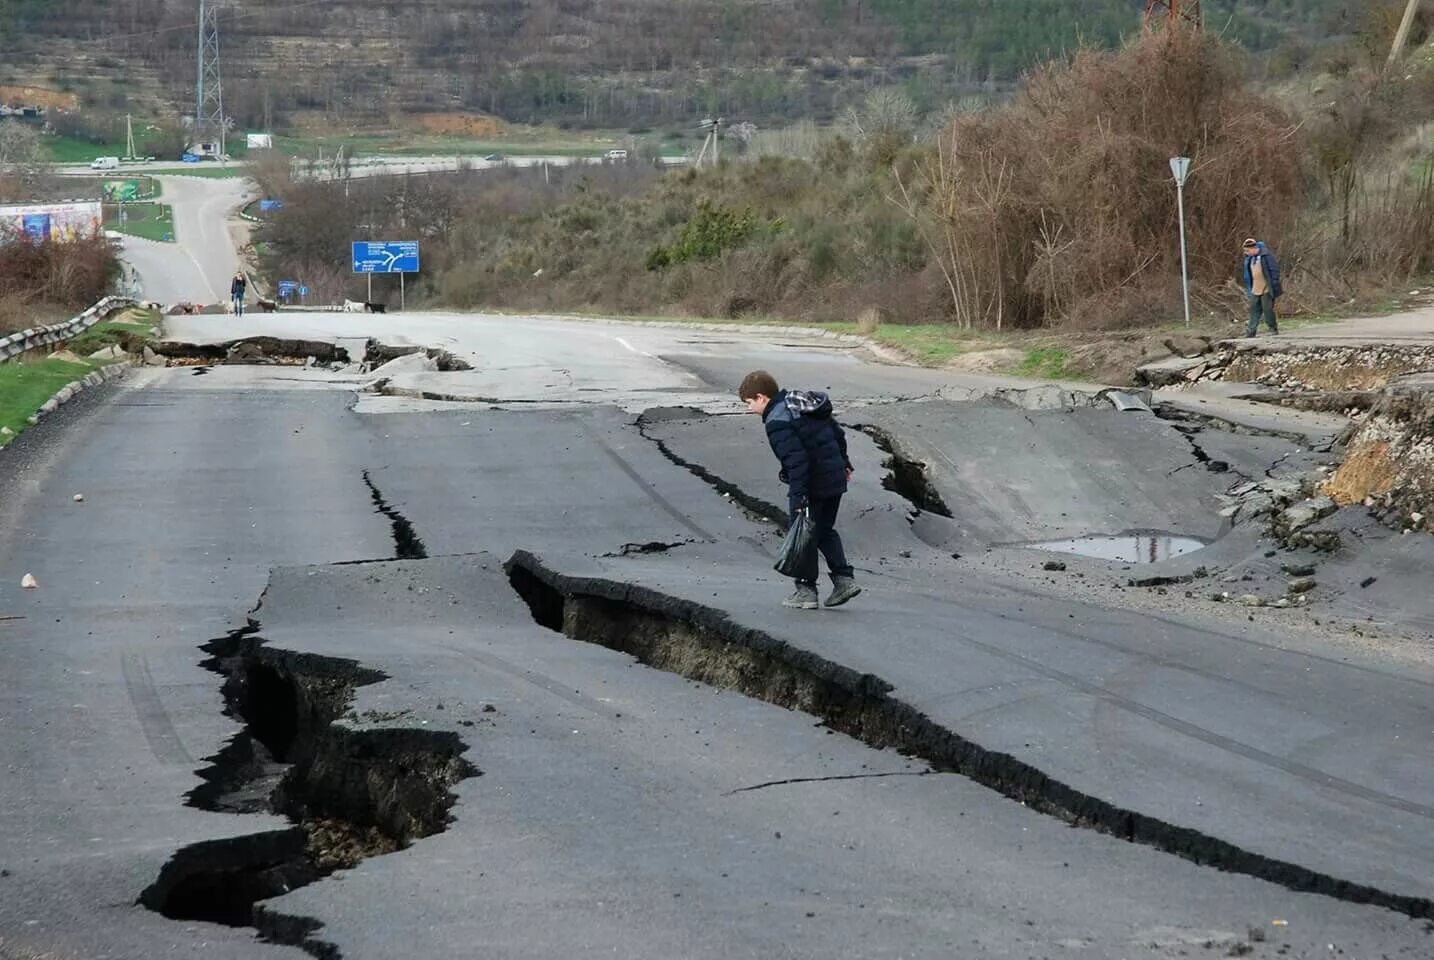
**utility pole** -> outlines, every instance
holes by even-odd
[[[203,141],[207,130],[212,130],[221,156],[225,154],[225,119],[223,110],[219,35],[217,14],[219,0],[199,0],[199,19],[195,123],[194,131],[196,140]]]
[[[1399,26],[1397,29],[1386,65],[1386,70],[1392,67],[1399,58],[1407,42],[1421,0],[1409,0]]]
[[[709,117],[701,121],[699,127],[706,132],[706,137],[702,148],[694,166],[701,167],[710,147],[713,157],[713,165],[717,165],[720,161],[720,132],[722,127],[728,125],[726,118],[720,117],[715,118]]]
[[[132,122],[132,115],[127,114],[126,118],[127,136],[127,140],[125,160],[133,160],[137,159]]]
[[[1170,167],[1177,186],[1177,197],[1179,221],[1181,266],[1185,325],[1188,329],[1190,323],[1190,307],[1185,224],[1183,197],[1183,187],[1189,172],[1190,159],[1185,157],[1170,158]]]

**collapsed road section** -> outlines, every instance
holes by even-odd
[[[890,748],[925,761],[937,770],[961,774],[1011,799],[1077,827],[1096,830],[1204,865],[1261,879],[1295,891],[1315,893],[1349,902],[1381,906],[1417,919],[1434,918],[1434,901],[1351,881],[1250,850],[1200,830],[1180,826],[1086,793],[1007,753],[987,749],[893,696],[893,686],[878,676],[857,671],[790,644],[766,632],[738,624],[720,610],[633,584],[592,577],[572,577],[559,573],[531,554],[518,552],[506,564],[511,586],[527,603],[536,623],[574,639],[627,653],[648,666],[814,716],[829,727],[879,749]]]
[[[461,756],[467,747],[451,732],[389,727],[362,729],[344,721],[357,687],[381,682],[386,676],[348,660],[267,649],[253,619],[245,627],[205,644],[205,668],[222,676],[225,713],[245,725],[199,774],[205,782],[189,794],[186,802],[201,809],[237,814],[274,813],[288,818],[294,827],[192,845],[177,852],[139,899],[141,904],[169,918],[256,927],[266,939],[300,947],[325,960],[339,956],[335,947],[315,938],[316,922],[256,908],[261,901],[287,893],[371,857],[393,852],[447,828],[454,797],[449,788],[479,771]]]

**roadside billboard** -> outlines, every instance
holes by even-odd
[[[8,242],[25,234],[37,242],[49,241],[64,242],[98,235],[102,228],[102,209],[100,201],[38,204],[0,205],[0,242]]]
[[[103,183],[103,189],[105,200],[112,202],[133,202],[139,200],[142,195],[142,186],[138,180],[113,180]]]
[[[246,136],[246,146],[250,149],[272,149],[273,145],[272,140],[272,135],[265,133],[248,133]]]

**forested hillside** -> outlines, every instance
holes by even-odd
[[[1087,44],[1109,47],[1140,26],[1140,0],[322,0],[232,0],[220,8],[227,108],[241,125],[280,127],[294,115],[360,124],[414,111],[485,112],[518,122],[542,121],[593,127],[684,123],[711,109],[768,125],[797,118],[828,119],[874,86],[897,84],[923,109],[936,109],[964,95],[1002,89],[1031,64]],[[0,83],[37,83],[74,91],[92,105],[120,109],[143,97],[182,107],[192,96],[197,0],[0,0]],[[1356,0],[1205,0],[1208,26],[1267,52],[1283,46],[1285,61],[1298,62],[1325,38],[1347,32],[1366,6]]]

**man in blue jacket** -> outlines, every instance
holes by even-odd
[[[1252,338],[1257,335],[1262,316],[1272,334],[1279,334],[1274,302],[1282,295],[1279,267],[1276,258],[1263,243],[1254,238],[1247,238],[1243,245],[1243,283],[1249,302],[1249,317],[1245,335]]]
[[[815,529],[819,550],[826,559],[834,587],[826,602],[828,608],[842,605],[860,593],[835,526],[840,504],[852,471],[843,430],[834,417],[831,401],[825,392],[781,390],[772,375],[760,370],[747,374],[738,390],[750,413],[761,414],[770,446],[781,463],[780,479],[789,486],[789,511],[794,521],[798,512],[806,509]],[[783,605],[799,609],[818,609],[817,558],[813,553],[809,568],[796,577],[796,591]]]

